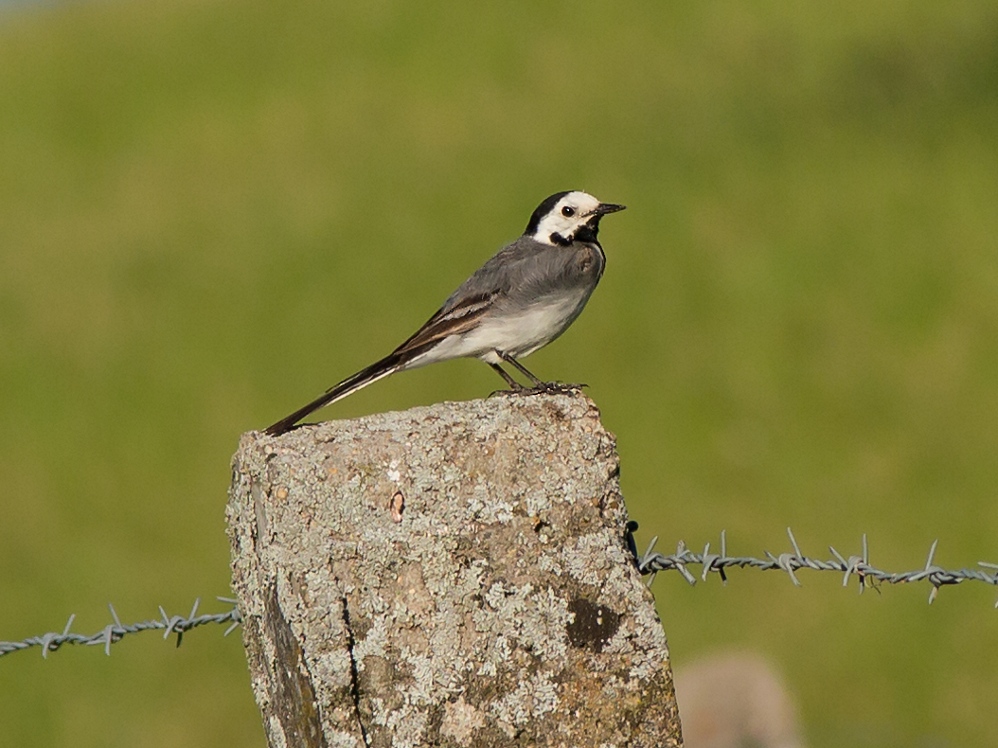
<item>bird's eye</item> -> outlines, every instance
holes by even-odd
[[[562,215],[566,217],[572,217],[575,213],[575,208],[570,206],[566,206],[562,208]]]

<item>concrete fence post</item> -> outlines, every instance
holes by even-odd
[[[618,486],[618,461],[613,436],[602,427],[595,404],[580,394],[520,396],[438,405],[303,428],[277,438],[254,432],[244,436],[235,457],[227,517],[232,549],[233,583],[245,616],[244,636],[253,687],[271,748],[287,746],[464,746],[664,747],[682,745],[665,634],[625,541],[626,510]]]

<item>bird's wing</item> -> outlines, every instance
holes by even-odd
[[[462,297],[452,304],[444,305],[418,330],[393,351],[393,354],[415,354],[432,346],[445,338],[465,332],[474,328],[484,314],[488,312],[497,297],[503,292],[499,289]]]

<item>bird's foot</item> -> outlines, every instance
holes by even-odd
[[[501,396],[529,396],[546,394],[551,395],[566,395],[573,396],[582,392],[588,385],[584,383],[542,382],[530,387],[520,385],[514,388],[497,390],[490,393],[488,397]]]
[[[519,390],[516,394],[527,395],[534,395],[543,394],[556,395],[560,394],[565,395],[573,395],[581,393],[583,388],[588,387],[588,385],[583,383],[543,382],[532,387]]]

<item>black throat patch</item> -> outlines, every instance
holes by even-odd
[[[599,219],[602,217],[598,215],[580,227],[575,233],[574,240],[587,243],[598,244]]]

